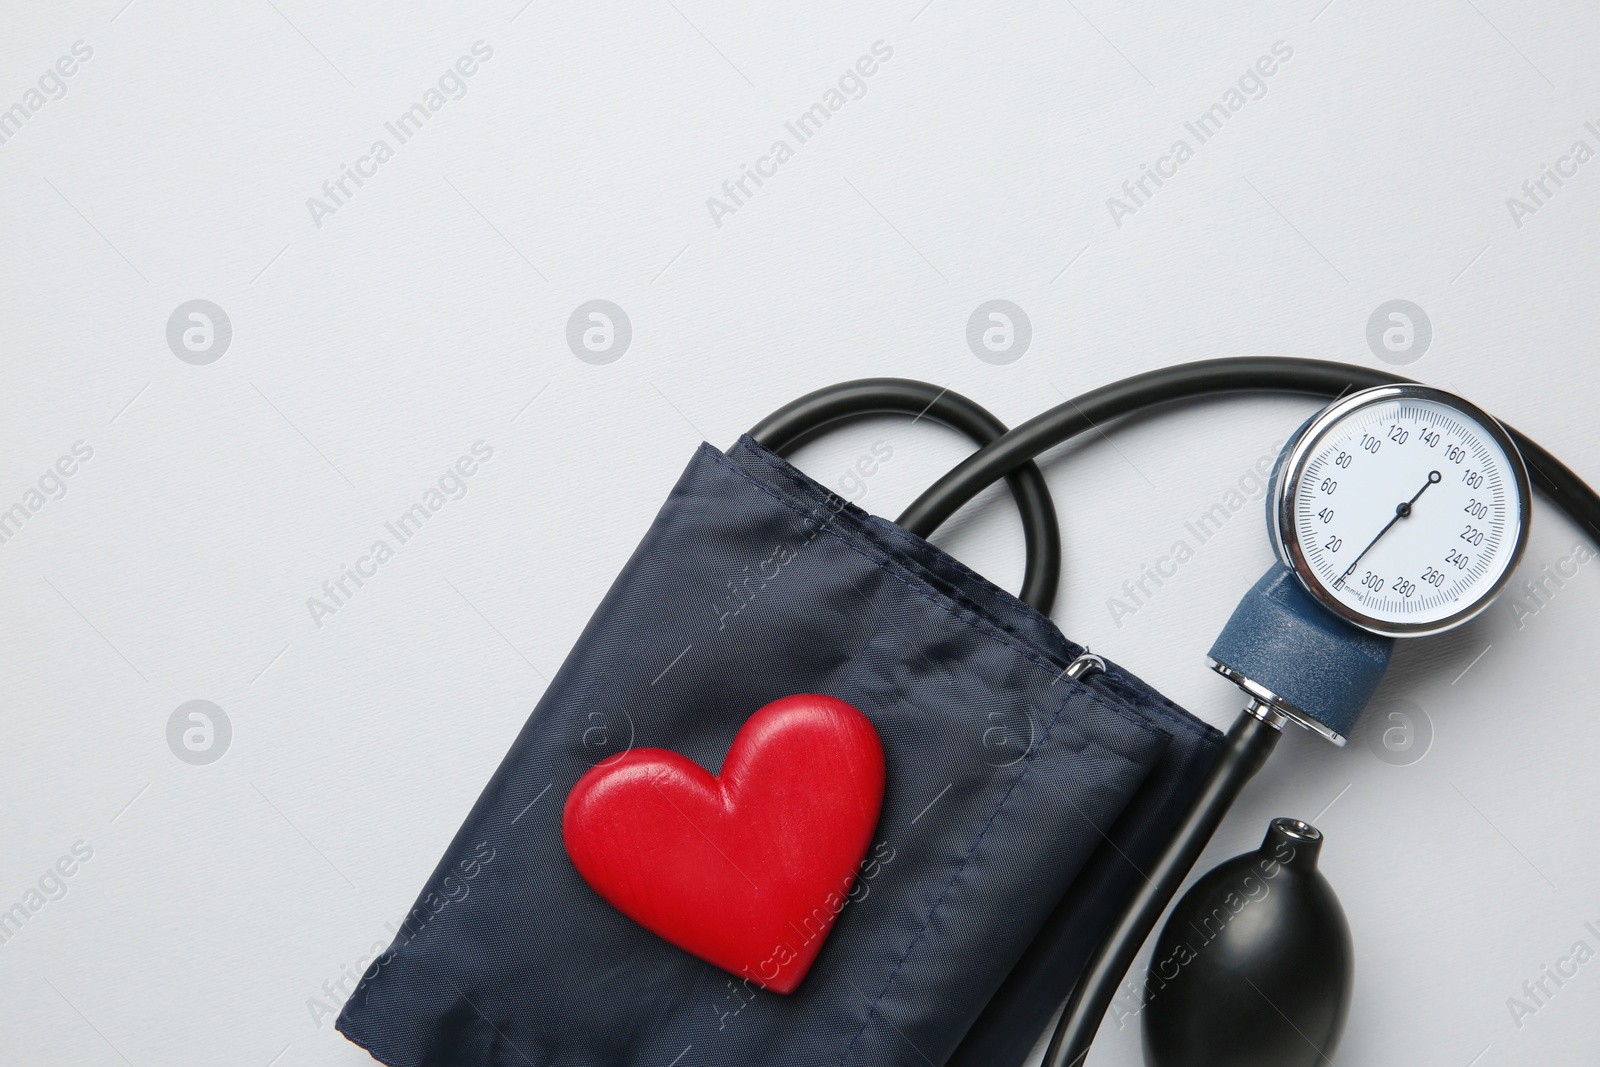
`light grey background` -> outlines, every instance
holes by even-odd
[[[5,723],[0,908],[24,901],[59,860],[74,871],[0,949],[0,1062],[31,1065],[352,1065],[369,1062],[315,1007],[400,916],[699,440],[722,445],[790,397],[845,377],[908,374],[962,390],[1014,423],[1093,385],[1175,362],[1233,354],[1298,354],[1384,366],[1366,344],[1369,315],[1397,298],[1425,309],[1433,339],[1412,373],[1469,395],[1598,479],[1595,251],[1600,160],[1587,162],[1530,215],[1507,204],[1582,139],[1600,150],[1600,18],[1591,5],[1474,0],[1146,5],[942,0],[761,8],[712,0],[325,5],[289,0],[12,3],[0,35],[0,108],[19,101],[81,40],[94,54],[2,144],[4,381],[0,391],[0,509],[19,503],[78,441],[94,451],[0,548]],[[1363,739],[1340,751],[1292,731],[1200,865],[1255,845],[1270,815],[1312,818],[1328,833],[1324,864],[1353,922],[1360,968],[1342,1063],[1478,1065],[1591,1061],[1600,963],[1590,962],[1519,1028],[1506,1003],[1600,924],[1594,676],[1600,565],[1590,563],[1533,614],[1504,603],[1465,629],[1403,649],[1378,702],[1427,717],[1432,746],[1421,760],[1383,759]],[[1117,427],[1047,461],[1068,545],[1059,623],[1215,724],[1231,720],[1239,696],[1204,668],[1202,653],[1270,553],[1253,502],[1131,615],[1108,605],[1312,410],[1307,400],[1241,397]],[[800,455],[804,468],[890,517],[966,450],[942,429],[889,419],[844,431]],[[320,627],[306,605],[479,440],[493,456]],[[940,543],[1012,588],[1023,565],[1014,511],[993,491],[943,530]],[[580,360],[567,346],[568,316],[589,300],[611,300],[630,317],[631,347],[607,365]],[[1014,302],[1031,320],[1031,347],[1012,362],[979,359],[968,345],[968,317],[989,300]],[[232,343],[209,365],[180,360],[167,345],[168,316],[194,299],[226,311]],[[169,718],[193,699],[224,709],[232,743],[213,763],[182,761],[168,745]],[[1293,54],[1206,144],[1185,131],[1278,41]],[[880,41],[893,52],[805,145],[785,130]],[[385,129],[481,41],[493,52],[404,145]],[[394,154],[317,225],[307,202],[381,137]],[[1194,155],[1118,225],[1107,203],[1182,137]],[[794,155],[717,225],[707,201],[784,138]],[[1570,555],[1579,535],[1541,499],[1523,577]],[[1137,1026],[1109,1023],[1093,1062],[1137,1065]],[[894,457],[861,485],[844,472],[879,437]]]

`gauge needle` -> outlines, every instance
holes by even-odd
[[[1432,470],[1425,483],[1409,500],[1399,503],[1396,507],[1394,515],[1372,540],[1352,562],[1347,569],[1333,585],[1336,589],[1342,586],[1345,580],[1352,574],[1362,558],[1378,543],[1398,521],[1411,515],[1413,506],[1428,488],[1442,479],[1441,473],[1437,470]]]

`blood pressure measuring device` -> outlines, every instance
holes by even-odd
[[[1268,527],[1278,562],[1243,601],[1209,656],[1215,669],[1246,690],[1257,713],[1277,724],[1290,720],[1342,746],[1388,662],[1392,638],[1436,635],[1481,614],[1505,585],[1527,542],[1531,491],[1527,470],[1512,439],[1494,419],[1458,396],[1420,385],[1389,385],[1345,396],[1308,421],[1287,444],[1276,465],[1268,495]]]
[[[699,457],[586,633],[559,676],[459,834],[516,808],[521,790],[582,758],[550,754],[551,722],[611,697],[601,665],[615,659],[623,694],[654,686],[630,656],[614,656],[625,635],[673,617],[677,601],[659,590],[705,588],[707,563],[801,520],[814,537],[825,490],[777,461],[827,427],[856,415],[898,413],[952,427],[979,445],[889,524],[837,508],[839,558],[861,555],[910,588],[904,610],[981,616],[967,625],[1046,671],[1083,689],[1084,722],[1059,744],[1103,748],[1076,785],[1056,778],[1072,766],[1040,769],[1028,789],[1041,795],[1060,788],[1085,825],[1046,826],[1019,804],[1000,812],[1029,769],[1013,771],[980,829],[929,830],[926,856],[961,856],[952,873],[905,877],[897,897],[852,922],[875,936],[831,957],[837,973],[815,1001],[787,1003],[720,1053],[699,1054],[704,1023],[665,1001],[638,1007],[666,1014],[667,1039],[642,1017],[613,1021],[555,1007],[555,986],[526,985],[528,956],[490,946],[475,912],[469,936],[396,941],[413,962],[362,980],[339,1025],[361,1045],[382,1029],[390,1063],[431,1061],[448,1046],[506,1053],[521,1039],[552,1052],[596,1040],[593,1025],[621,1027],[584,1061],[643,1063],[655,1042],[717,1062],[815,1061],[799,1052],[763,1054],[778,1033],[797,1051],[840,1040],[837,1063],[887,1059],[858,1042],[891,995],[899,1006],[922,1000],[907,1030],[932,1033],[941,1067],[1020,1067],[1066,994],[1042,1067],[1082,1067],[1108,1007],[1125,988],[1139,1001],[1147,1067],[1326,1067],[1337,1048],[1353,997],[1354,943],[1336,894],[1316,866],[1323,836],[1301,819],[1275,818],[1259,850],[1228,860],[1192,884],[1156,939],[1144,985],[1127,973],[1228,811],[1292,722],[1342,747],[1380,684],[1397,641],[1443,633],[1480,615],[1506,585],[1528,542],[1533,486],[1600,540],[1600,495],[1544,448],[1460,397],[1371,368],[1305,358],[1244,357],[1179,364],[1112,382],[1055,406],[1013,429],[960,393],[925,382],[886,378],[843,382],[800,397],[758,423],[733,454]],[[584,981],[607,982],[642,929],[736,976],[783,938],[783,994],[800,985],[839,909],[806,911],[840,875],[849,888],[881,814],[888,763],[873,721],[835,693],[781,695],[746,720],[722,764],[733,791],[678,749],[634,749],[578,772],[560,819],[568,870],[533,848],[499,875],[523,900],[523,879],[543,879],[554,901],[574,901],[573,872],[635,926],[593,926],[579,909],[548,945],[598,944]],[[1036,456],[1070,439],[1155,407],[1252,391],[1310,394],[1326,405],[1292,434],[1270,475],[1264,510],[1274,561],[1241,599],[1207,653],[1210,667],[1244,691],[1243,709],[1222,736],[1167,702],[1146,718],[1134,709],[1165,698],[1043,624],[1052,611],[1063,568],[1060,521]],[[946,518],[1002,478],[1019,508],[1027,551],[1016,603],[925,543]],[[1016,661],[984,641],[974,665],[974,685],[931,696],[939,718],[917,704],[920,665],[894,677],[907,706],[936,722],[961,723],[997,664],[1009,676]],[[961,945],[987,945],[954,910],[934,915],[958,883],[970,909],[987,907],[986,885],[1027,909],[991,917],[1011,930],[978,972],[964,971]],[[838,607],[855,571],[819,562],[784,594],[807,627]],[[452,994],[437,990],[429,960],[470,973],[513,1032],[479,1030]],[[667,703],[662,732],[703,748],[708,729],[692,682]],[[736,855],[774,870],[769,895],[662,788],[711,817]],[[784,652],[798,633],[779,625],[724,654],[740,665]],[[886,965],[903,936],[906,944],[863,1013],[843,975],[853,967]],[[821,663],[854,656],[853,637],[795,655],[780,676],[799,679]],[[951,765],[930,746],[895,763],[904,781],[945,779]],[[1064,883],[1047,870],[1054,841],[1083,866]],[[761,751],[773,752],[764,788],[739,793]],[[653,953],[638,976],[685,972]],[[705,553],[682,547],[690,530],[713,531]],[[1130,721],[1091,745],[1100,716]],[[983,814],[988,794],[968,789],[971,819]],[[1073,794],[1119,827],[1102,830]],[[1126,751],[1110,739],[1151,731]],[[1035,840],[1039,855],[999,857]],[[966,940],[929,931],[964,925]],[[1002,700],[1034,690],[995,686]]]
[[[1384,384],[1340,397],[1298,429],[1277,460],[1267,495],[1267,525],[1277,561],[1243,599],[1209,653],[1212,667],[1242,688],[1250,699],[1240,723],[1228,736],[1240,758],[1229,779],[1242,784],[1263,759],[1278,731],[1291,721],[1342,746],[1383,675],[1395,638],[1436,635],[1481,614],[1504,586],[1527,543],[1531,497],[1529,472],[1510,434],[1488,415],[1456,395],[1415,384]],[[1280,819],[1273,822],[1260,853],[1237,857],[1202,878],[1177,906],[1157,947],[1186,943],[1192,929],[1227,908],[1226,902],[1274,844],[1309,855],[1290,864],[1296,875],[1247,931],[1230,930],[1227,948],[1213,950],[1195,974],[1142,1019],[1146,1058],[1151,1067],[1230,1067],[1241,1064],[1315,1065],[1325,1062],[1338,1044],[1351,999],[1354,951],[1344,914],[1314,863],[1322,835],[1303,821]],[[1074,996],[1045,1061],[1050,1067],[1081,1062],[1091,1006]],[[1237,990],[1241,980],[1274,990],[1270,1005]],[[1069,1035],[1081,1051],[1069,1056]]]
[[[1108,1003],[1140,945],[1241,788],[1266,760],[1285,724],[1292,722],[1343,747],[1388,666],[1395,639],[1437,635],[1483,613],[1507,582],[1527,543],[1532,494],[1528,468],[1513,436],[1492,417],[1457,395],[1421,385],[1392,381],[1342,395],[1299,427],[1277,459],[1267,495],[1267,526],[1277,560],[1243,598],[1209,652],[1211,667],[1240,687],[1249,699],[1204,790],[1148,880],[1130,901],[1073,990],[1043,1063],[1048,1067],[1081,1064]],[[1342,1004],[1328,1004],[1331,1032],[1297,1052],[1317,1053],[1337,1043],[1349,994],[1346,985]],[[1161,1063],[1190,1062],[1167,1055]],[[1336,1003],[1337,991],[1318,994]]]

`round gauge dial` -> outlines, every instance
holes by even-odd
[[[1290,444],[1273,480],[1273,531],[1275,550],[1309,593],[1340,617],[1370,632],[1394,636],[1432,634],[1460,624],[1486,608],[1508,579],[1526,543],[1531,495],[1525,465],[1511,438],[1493,418],[1454,394],[1422,386],[1396,385],[1364,390],[1341,399],[1310,421]]]

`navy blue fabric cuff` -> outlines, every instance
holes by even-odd
[[[340,1015],[339,1030],[391,1066],[564,1067],[944,1063],[1037,932],[1109,843],[1150,782],[1172,794],[1168,754],[1176,745],[1192,768],[1216,735],[1118,668],[1079,683],[1061,673],[1079,650],[1047,620],[923,541],[853,508],[748,439],[725,456],[707,444],[699,450],[470,812],[390,947],[370,968]],[[715,772],[744,719],[769,701],[798,691],[827,693],[856,705],[880,732],[889,765],[885,800],[869,861],[809,976],[790,997],[750,987],[648,933],[612,909],[574,871],[561,844],[560,811],[567,792],[588,768],[629,745],[674,748]]]

